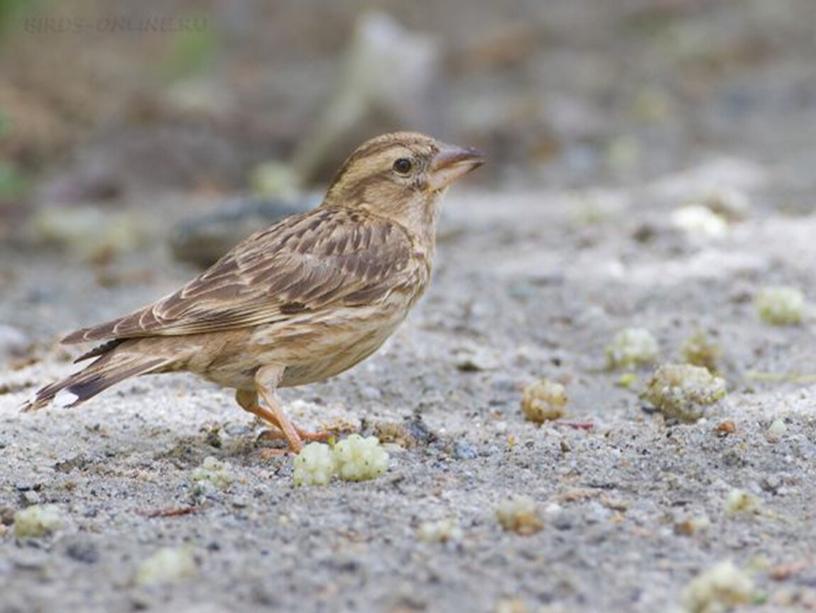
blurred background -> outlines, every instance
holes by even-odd
[[[816,497],[816,145],[816,0],[452,0],[435,2],[318,0],[0,0],[0,502],[0,611],[101,610],[233,611],[237,609],[431,611],[671,611],[691,577],[713,566],[707,586],[733,601],[690,606],[688,610],[724,610],[743,601],[754,611],[816,609],[814,504]],[[369,486],[289,489],[288,459],[273,460],[227,392],[186,376],[140,378],[122,385],[81,410],[20,415],[17,408],[36,389],[68,373],[80,348],[58,345],[65,332],[121,315],[174,291],[253,230],[315,205],[342,159],[366,138],[395,129],[414,129],[486,151],[488,163],[451,190],[442,208],[432,287],[384,349],[346,375],[282,395],[290,416],[308,430],[338,416],[379,437],[406,438],[389,475]],[[682,367],[682,384],[649,378],[654,365],[701,365],[727,380],[728,396],[696,423],[674,428],[640,394],[651,389],[693,398],[711,374]],[[194,547],[199,579],[154,593],[133,584],[140,562],[172,544]],[[80,530],[30,545],[12,537],[15,508],[57,502]],[[544,517],[541,533],[517,538],[499,527],[493,512],[517,494],[533,496]],[[567,388],[567,419],[538,426],[524,420],[542,376]],[[191,477],[213,453],[241,474],[228,492],[200,497]],[[447,543],[416,543],[428,521],[465,533]],[[718,563],[730,559],[758,582],[756,591],[725,589],[720,581],[752,582]],[[189,503],[185,518],[140,513]],[[734,493],[746,508],[730,514]]]
[[[180,260],[203,266],[243,235],[281,214],[313,205],[341,159],[363,139],[387,130],[415,129],[486,150],[490,163],[473,180],[493,190],[635,185],[714,156],[731,155],[783,167],[774,186],[784,206],[809,207],[800,197],[812,188],[816,118],[816,4],[810,0],[517,0],[426,3],[341,1],[211,2],[194,1],[2,0],[0,7],[0,241],[18,250],[31,246],[100,263],[145,243],[167,244]]]

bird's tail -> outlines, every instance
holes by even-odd
[[[36,393],[35,397],[23,405],[22,411],[32,411],[40,409],[52,402],[62,408],[74,407],[127,378],[157,370],[171,361],[164,357],[115,350],[104,354],[85,368],[62,380],[42,388]]]

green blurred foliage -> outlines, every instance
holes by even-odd
[[[219,45],[218,36],[209,24],[207,28],[182,30],[174,34],[167,55],[159,67],[161,76],[168,81],[173,81],[194,75],[203,72],[212,66]]]
[[[0,201],[9,201],[18,199],[24,196],[29,186],[29,184],[25,177],[11,164],[6,162],[0,162]]]
[[[2,36],[20,17],[31,13],[39,6],[44,4],[43,0],[0,0],[0,42],[2,42]]]

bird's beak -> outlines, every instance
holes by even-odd
[[[429,182],[429,188],[434,192],[445,188],[455,181],[484,163],[484,155],[478,150],[471,148],[466,148],[445,144],[441,144],[430,165]]]

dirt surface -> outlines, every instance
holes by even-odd
[[[816,218],[754,213],[719,239],[689,238],[666,226],[665,181],[637,192],[489,194],[458,192],[448,198],[435,282],[427,298],[381,353],[331,382],[284,393],[291,414],[308,427],[336,418],[358,419],[367,433],[383,422],[408,423],[417,441],[408,450],[392,445],[390,471],[373,482],[294,488],[289,459],[267,458],[268,443],[256,443],[257,428],[226,393],[186,376],[162,376],[129,381],[77,410],[19,415],[16,407],[38,386],[72,369],[58,350],[39,349],[42,360],[3,374],[0,430],[3,464],[0,504],[16,510],[32,502],[59,504],[67,524],[52,537],[16,540],[11,526],[1,538],[2,611],[64,609],[109,611],[145,608],[216,611],[247,607],[314,610],[492,610],[507,599],[574,610],[665,610],[679,602],[681,589],[697,572],[726,557],[756,569],[757,595],[775,603],[814,598],[812,565],[780,582],[769,580],[769,567],[812,560],[816,453],[813,387],[789,384],[759,384],[746,378],[748,371],[813,373],[812,323],[777,329],[759,323],[750,299],[755,288],[770,282],[813,287]],[[681,341],[702,328],[721,344],[730,393],[705,419],[692,425],[671,425],[644,411],[636,393],[616,386],[619,374],[604,372],[603,348],[617,330],[633,325],[649,328],[660,341],[661,360],[676,359]],[[18,271],[2,304],[2,320],[43,339],[73,326],[119,313],[173,287],[190,273],[164,261],[155,281],[110,289],[99,288],[87,266],[56,268],[42,256],[6,254],[3,268]],[[593,423],[589,432],[554,423],[540,428],[524,421],[519,406],[522,386],[544,375],[565,382],[569,395],[568,418]],[[163,546],[190,546],[196,554],[197,575],[173,585],[147,588],[133,584],[140,563]],[[495,519],[495,507],[513,494],[531,495],[540,505],[545,527],[529,537],[503,531]],[[195,493],[191,472],[210,455],[225,461],[238,479],[226,489]],[[450,543],[420,543],[416,531],[423,521],[457,517],[463,537]],[[729,517],[723,508],[730,489],[743,487],[761,500],[760,513]],[[788,432],[771,443],[765,431],[775,418],[784,419]],[[707,516],[710,527],[683,535],[683,521]],[[649,219],[654,223],[653,238],[645,244],[631,237]],[[192,514],[146,518],[145,513],[192,507]],[[722,437],[714,430],[724,420],[734,421],[734,432]],[[597,215],[577,215],[589,198]],[[483,370],[464,372],[465,354]]]
[[[266,119],[268,131],[192,119],[191,139],[176,110],[130,111],[95,132],[90,125],[103,114],[81,96],[56,124],[76,129],[58,143],[34,140],[19,120],[12,135],[40,156],[77,147],[46,172],[19,151],[19,169],[37,168],[30,180],[57,193],[65,178],[82,205],[101,191],[73,189],[89,176],[116,180],[78,234],[56,246],[37,242],[23,223],[35,205],[52,206],[47,189],[37,190],[0,223],[0,612],[144,610],[213,613],[238,610],[367,611],[682,611],[684,589],[696,575],[729,558],[754,581],[746,611],[816,610],[816,353],[814,347],[816,288],[816,153],[816,5],[810,0],[723,2],[699,0],[555,1],[536,5],[535,20],[506,3],[478,2],[479,11],[415,10],[404,3],[389,3],[400,23],[443,41],[449,132],[457,142],[485,147],[490,162],[445,200],[433,287],[383,350],[358,367],[326,383],[282,392],[288,413],[305,428],[347,422],[367,434],[397,433],[387,473],[370,482],[294,488],[291,458],[272,457],[274,443],[256,440],[262,428],[235,404],[230,393],[185,375],[167,375],[127,381],[76,410],[17,411],[36,388],[70,372],[78,349],[56,345],[63,332],[118,315],[164,295],[196,273],[170,256],[168,231],[178,219],[217,208],[242,187],[256,161],[289,154],[323,102],[355,21],[353,11],[338,10],[338,31],[323,37],[308,3],[291,2],[265,22],[251,10],[237,23],[214,11],[212,20],[235,29],[234,45],[264,44],[222,58],[204,91],[235,92],[232,109]],[[605,369],[605,346],[628,326],[649,329],[660,345],[659,363],[680,361],[682,342],[702,330],[722,351],[717,368],[728,384],[728,395],[694,424],[668,423],[638,397],[654,366],[634,370],[635,381]],[[84,85],[104,58],[129,56],[148,39],[119,36],[106,49],[103,38],[64,36],[51,38],[61,76],[69,48],[89,47],[92,58],[67,79],[33,79],[45,38],[25,38],[7,78],[31,95],[12,108],[24,119],[53,86],[110,94],[109,107],[125,108],[121,81],[143,94],[149,89],[112,61],[110,89]],[[520,406],[523,388],[543,376],[563,383],[569,397],[566,418],[539,427],[524,420]],[[759,320],[753,300],[763,287],[798,287],[810,302],[802,324],[774,327]],[[533,498],[543,527],[528,536],[505,531],[496,519],[496,507],[517,494]],[[55,504],[63,524],[49,536],[18,539],[13,514],[35,504]],[[195,559],[162,585],[145,585],[144,562],[166,547]],[[226,463],[233,480],[222,489],[195,482],[196,471],[210,455]],[[423,523],[444,520],[459,524],[448,542],[425,542]],[[756,498],[755,509],[729,514],[726,503],[735,488]],[[99,235],[125,226],[128,240],[98,247]],[[717,200],[748,205],[722,216]],[[33,123],[32,134],[57,138],[58,132]]]

